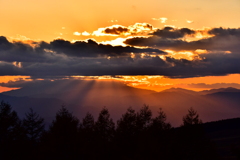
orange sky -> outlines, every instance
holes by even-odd
[[[85,39],[86,37],[72,35],[75,31],[81,33],[85,31],[92,32],[101,27],[106,27],[114,24],[118,24],[126,26],[132,25],[138,22],[141,23],[145,22],[151,24],[156,27],[162,27],[165,25],[173,25],[177,27],[187,27],[196,29],[200,29],[204,27],[240,27],[240,22],[235,19],[240,15],[240,0],[213,0],[209,1],[197,0],[192,1],[184,0],[170,0],[166,1],[160,0],[150,0],[146,1],[132,0],[125,0],[117,1],[105,0],[101,1],[91,0],[87,1],[71,0],[66,1],[62,0],[43,0],[39,1],[27,0],[0,0],[0,13],[1,19],[0,34],[9,37],[19,37],[19,35],[32,39],[50,41],[57,37],[61,37],[69,40],[80,39]],[[165,23],[161,23],[161,20],[156,20],[162,17],[168,18]]]
[[[183,88],[196,91],[208,90],[210,89],[224,87],[222,88],[231,87],[240,88],[240,82],[239,84],[240,74],[230,74],[232,75],[222,76],[208,76],[204,77],[186,78],[178,78],[174,79],[168,78],[161,76],[118,76],[114,77],[108,76],[94,76],[90,77],[86,76],[77,76],[74,78],[84,79],[88,80],[89,79],[93,79],[101,81],[102,80],[117,80],[122,82],[129,86],[137,88],[152,90],[159,92],[160,91],[170,88],[174,87]],[[16,82],[17,81],[22,80],[27,81],[31,81],[31,78],[28,76],[0,76],[0,83]],[[3,92],[13,90],[18,88],[1,87],[0,85],[0,93]]]
[[[162,0],[150,0],[146,1],[132,0],[123,0],[119,1],[105,0],[100,1],[94,0],[83,1],[75,0],[43,0],[39,1],[35,0],[0,0],[0,15],[1,19],[0,32],[0,36],[4,36],[11,40],[18,40],[51,41],[56,38],[62,38],[70,41],[79,40],[84,40],[92,38],[99,42],[106,41],[115,40],[115,44],[122,44],[122,41],[128,36],[97,36],[92,34],[102,28],[114,25],[119,25],[128,27],[137,23],[147,23],[156,28],[162,28],[165,26],[174,26],[178,28],[186,27],[197,30],[204,30],[204,28],[222,27],[227,28],[239,28],[240,22],[235,18],[240,16],[240,0],[210,0],[212,1],[196,0],[192,1],[186,0],[170,0],[166,1]],[[120,80],[131,86],[159,91],[168,87],[183,87],[195,90],[200,90],[214,88],[211,84],[222,83],[239,83],[240,78],[239,74],[224,76],[212,76],[196,78],[190,78],[174,79],[159,77],[138,76],[132,77],[122,77]],[[192,52],[180,52],[169,50],[165,50],[172,56],[176,58],[185,58],[191,60],[196,54]],[[18,81],[19,76],[0,76],[0,83],[6,83],[9,81]],[[7,87],[0,87],[0,92],[6,91]],[[204,83],[210,86],[198,85],[194,84]],[[20,76],[25,80],[31,76],[24,77]],[[83,33],[92,35],[84,35]]]

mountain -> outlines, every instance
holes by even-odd
[[[201,119],[205,122],[238,117],[240,116],[240,108],[239,93],[237,89],[231,88],[206,91],[201,93],[180,88],[172,88],[159,92],[135,88],[126,85],[116,81],[99,81],[91,80],[79,81],[81,80],[67,81],[63,80],[61,81],[41,81],[22,86],[21,89],[11,91],[1,94],[0,98],[9,102],[15,110],[21,112],[21,116],[31,107],[38,112],[40,115],[49,119],[53,119],[57,110],[63,104],[76,116],[81,119],[88,112],[92,113],[96,119],[99,112],[105,105],[108,109],[111,116],[115,121],[119,119],[123,113],[125,113],[128,107],[131,107],[137,111],[145,104],[150,106],[154,116],[156,116],[160,107],[167,115],[167,120],[175,126],[181,125],[183,116],[187,114],[187,110],[192,107],[198,112]],[[51,118],[49,117],[51,113]]]
[[[2,94],[0,94],[0,101],[4,101],[5,103],[9,103],[12,107],[18,114],[20,118],[23,118],[26,112],[29,112],[29,108],[33,108],[33,110],[39,114],[44,118],[47,125],[52,121],[56,113],[64,103],[62,100],[54,98],[39,98],[23,97],[9,96]]]
[[[194,91],[181,88],[172,88],[168,89],[161,91],[162,93],[165,92],[172,92],[172,93],[174,92],[177,93],[175,92],[179,93],[192,94],[197,95],[195,94],[199,94],[198,93]]]
[[[240,94],[240,89],[232,88],[233,87],[230,87],[226,88],[221,88],[217,89],[205,90],[198,92],[199,94],[204,95],[217,93],[222,92],[226,92],[230,93],[228,92],[232,93],[239,92]]]

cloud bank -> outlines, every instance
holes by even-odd
[[[26,75],[34,77],[45,77],[83,75],[89,76],[112,75],[161,75],[169,77],[194,77],[214,75],[222,75],[240,73],[240,29],[234,29],[214,28],[207,31],[213,36],[192,41],[183,40],[185,36],[190,36],[196,33],[194,30],[186,28],[177,29],[169,27],[157,30],[145,37],[138,37],[128,38],[125,43],[132,46],[125,47],[99,44],[93,40],[71,42],[66,40],[60,39],[54,40],[49,43],[45,42],[36,42],[26,43],[19,41],[9,42],[5,36],[0,36],[0,75]],[[198,58],[189,59],[177,58],[163,51],[165,49],[177,51],[188,51],[205,50],[205,52],[196,54]],[[120,28],[112,28],[104,31],[113,34],[118,34],[129,31],[128,29]],[[146,48],[136,48],[135,46],[148,47]]]

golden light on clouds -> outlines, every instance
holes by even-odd
[[[86,36],[90,36],[91,34],[86,31],[85,31],[81,33],[81,35]]]
[[[104,44],[109,44],[113,46],[128,46],[123,42],[127,39],[125,38],[116,38],[116,39],[109,41],[103,41],[99,43]]]
[[[192,23],[194,22],[190,20],[186,20],[186,22],[191,24]]]
[[[31,81],[30,76],[0,76],[0,83],[6,83],[20,81]],[[0,93],[12,90],[20,89],[17,87],[5,87],[0,85]]]
[[[200,59],[199,55],[196,53],[200,53],[201,52],[194,53],[196,52],[188,51],[180,51],[166,50],[162,50],[168,53],[168,55],[166,55],[174,58],[177,59],[182,59],[193,60]]]
[[[31,81],[31,80],[30,76],[0,76],[0,83],[7,83],[11,81],[13,82],[22,80],[25,81]]]
[[[78,32],[74,32],[73,34],[77,36],[80,36],[82,34]]]
[[[13,65],[19,68],[22,68],[22,66],[21,62],[17,62],[16,61],[12,62]]]
[[[91,80],[114,80],[122,82],[131,87],[133,87],[143,89],[153,90],[158,92],[167,89],[175,87],[176,88],[185,88],[191,90],[197,91],[213,89],[215,85],[215,88],[219,88],[219,86],[224,85],[227,87],[231,87],[239,88],[240,90],[239,78],[240,80],[240,74],[229,74],[231,75],[219,76],[208,76],[204,77],[182,78],[170,78],[162,76],[109,76],[71,76],[78,79]]]
[[[207,76],[203,77],[181,78],[170,78],[162,76],[147,76],[149,75],[143,76],[98,76],[72,76],[64,78],[62,79],[73,79],[71,78],[82,80],[96,80],[100,81],[105,80],[112,80],[119,81],[131,87],[135,87],[136,88],[152,90],[156,91],[160,91],[174,87],[180,88],[184,88],[192,90],[199,91],[208,89],[217,88],[218,88],[224,85],[227,86],[232,86],[240,89],[239,78],[240,80],[240,74],[229,74],[231,75],[219,76]],[[31,77],[27,76],[1,76],[0,79],[0,83],[5,83],[21,81],[32,81]],[[4,87],[5,86],[0,86],[0,93],[5,91],[9,91],[15,89],[20,89],[15,87],[14,88]],[[40,80],[45,80],[43,79],[37,79]]]
[[[238,84],[239,86],[238,88],[240,89],[239,81],[240,77],[240,74],[230,74],[232,75],[220,76],[208,76],[204,77],[184,78],[176,78],[178,79],[163,77],[165,76],[119,76],[117,80],[122,81],[129,86],[137,88],[146,89],[157,91],[160,91],[174,87],[180,88],[184,88],[192,90],[199,91],[209,89],[215,85],[218,86],[215,88],[219,88],[222,84],[229,84],[229,86]]]
[[[152,18],[152,20],[159,21],[162,23],[167,23],[165,22],[169,19],[165,17],[160,17],[162,18]]]

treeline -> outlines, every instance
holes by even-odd
[[[201,121],[198,116],[197,112],[190,108],[183,118],[182,127],[174,128],[167,121],[166,113],[160,108],[157,117],[152,117],[152,112],[146,104],[137,112],[130,107],[115,124],[111,118],[107,108],[103,108],[96,119],[88,112],[84,118],[80,120],[74,116],[64,107],[57,112],[55,118],[47,130],[44,126],[44,119],[31,109],[21,121],[16,113],[9,104],[2,101],[0,105],[0,159],[52,159],[69,160],[73,159],[94,160],[102,159],[127,160],[140,160],[163,159],[182,159],[186,160],[201,159],[217,159],[215,148],[208,138],[205,136]]]

